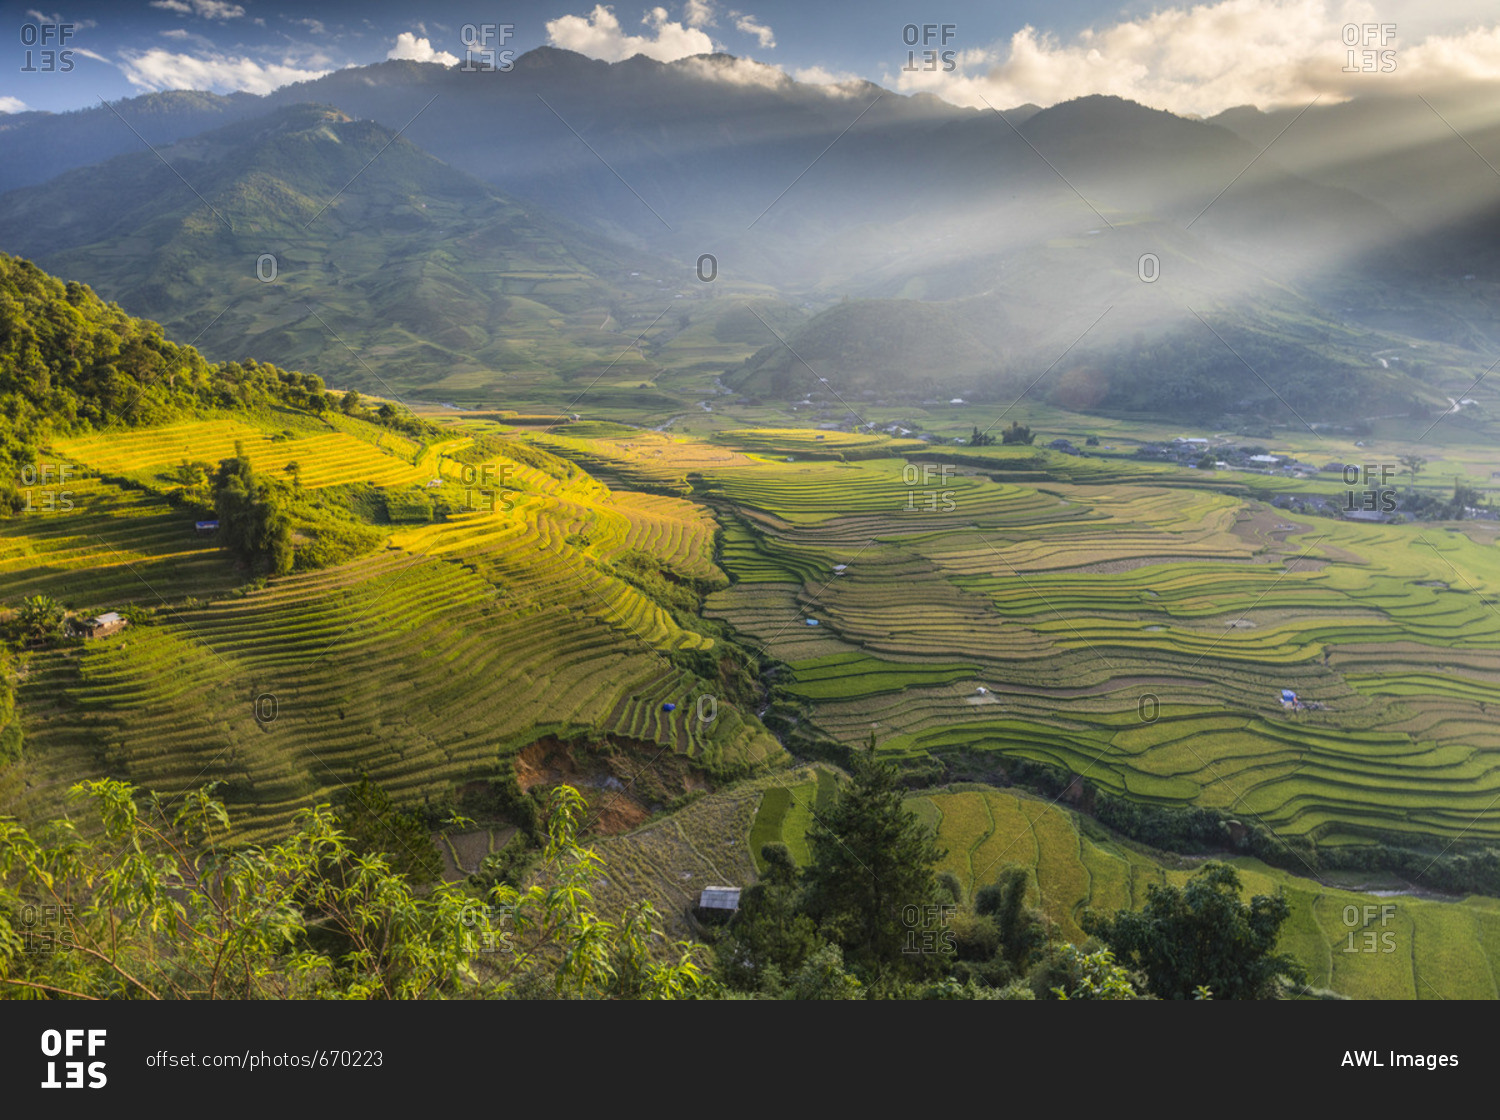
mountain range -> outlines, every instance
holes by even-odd
[[[1264,405],[1375,411],[1435,403],[1500,345],[1493,276],[1500,128],[1460,110],[1457,95],[1360,101],[1271,114],[1243,107],[1204,122],[1097,95],[1052,106],[976,111],[859,82],[819,87],[732,55],[607,63],[541,47],[502,74],[399,61],[343,70],[260,97],[173,92],[66,114],[16,114],[0,128],[0,247],[77,279],[222,357],[253,351],[277,363],[315,367],[336,382],[479,401],[510,395],[557,404],[594,378],[656,394],[633,403],[660,412],[719,377],[757,396],[804,392],[791,368],[807,361],[832,382],[889,394],[1003,396],[1051,371],[1096,385],[1084,396],[1094,407],[1191,409],[1204,416]],[[703,345],[721,315],[749,299],[800,336],[767,327],[738,346]],[[1415,372],[1374,355],[1417,346]],[[1162,396],[1151,387],[1167,375],[1194,388]]]

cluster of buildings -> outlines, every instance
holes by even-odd
[[[1257,446],[1238,446],[1227,443],[1214,443],[1206,437],[1178,437],[1168,443],[1144,443],[1135,453],[1137,458],[1174,463],[1187,467],[1197,467],[1206,456],[1213,455],[1213,469],[1230,469],[1272,475],[1301,478],[1312,477],[1321,471],[1342,471],[1344,464],[1331,464],[1321,467],[1299,461],[1291,455],[1269,453]]]

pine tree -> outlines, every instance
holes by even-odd
[[[848,966],[874,979],[899,977],[927,970],[923,966],[938,964],[939,956],[927,935],[938,922],[937,889],[933,868],[945,853],[935,845],[933,832],[904,807],[904,796],[895,767],[876,758],[873,734],[866,753],[855,758],[853,777],[831,809],[816,816],[806,835],[812,859],[804,874],[806,912],[816,920],[823,932],[842,947]]]

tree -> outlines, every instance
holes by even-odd
[[[907,810],[895,767],[876,758],[873,733],[866,752],[855,757],[852,778],[829,810],[815,816],[806,834],[812,860],[804,873],[804,908],[829,938],[839,944],[850,967],[875,981],[909,974],[938,963],[936,952],[924,952],[929,940],[926,936],[938,922],[937,890],[933,867],[945,854],[935,844],[932,831]]]
[[[1129,971],[1115,963],[1114,953],[1105,948],[1088,954],[1070,943],[1064,943],[1059,952],[1060,962],[1066,973],[1068,979],[1050,990],[1058,1000],[1130,1000],[1141,999]]]
[[[434,881],[441,875],[443,868],[440,852],[430,835],[429,828],[418,813],[399,809],[386,790],[362,776],[358,783],[343,790],[336,806],[335,825],[347,835],[351,850],[362,856],[379,855],[397,872],[418,884]]]
[[[1426,458],[1413,454],[1399,456],[1399,461],[1405,472],[1410,476],[1410,488],[1414,488],[1420,471],[1429,462]]]
[[[359,412],[361,405],[361,399],[358,392],[351,389],[344,394],[340,405],[341,411],[348,415],[355,415]]]
[[[34,641],[44,641],[58,636],[62,630],[65,613],[64,608],[50,596],[39,594],[23,599],[15,617],[24,638]]]
[[[650,904],[638,905],[617,924],[596,913],[590,891],[603,862],[576,840],[586,801],[570,786],[554,789],[549,808],[545,877],[523,889],[501,886],[478,898],[459,884],[439,883],[421,894],[379,854],[359,855],[327,803],[302,812],[295,835],[275,846],[230,846],[230,818],[210,787],[183,798],[175,811],[155,794],[144,799],[127,783],[104,779],[75,786],[72,794],[96,808],[102,827],[77,827],[69,820],[53,821],[40,839],[11,819],[0,820],[0,994],[36,998],[205,999],[305,998],[398,999],[501,997],[523,988],[585,998],[686,998],[709,991],[694,945],[683,942],[662,946]],[[22,913],[52,915],[45,930],[15,925]],[[309,939],[316,928],[338,949],[329,952]]]
[[[1029,445],[1034,442],[1035,435],[1029,427],[1021,425],[1018,421],[1012,421],[1011,425],[1002,432],[1002,444],[1022,444]]]
[[[284,574],[291,570],[294,557],[290,523],[276,490],[266,479],[255,473],[241,443],[236,441],[235,457],[220,461],[214,480],[214,505],[220,524],[220,533],[227,546],[249,564],[266,570],[273,574]]]
[[[766,869],[759,881],[741,892],[738,914],[716,947],[716,974],[733,988],[778,995],[783,978],[794,975],[824,943],[812,918],[799,912],[800,896],[797,868],[785,843],[766,843],[760,851]]]
[[[1028,869],[1020,866],[1012,866],[1004,869],[993,883],[977,892],[975,903],[976,913],[994,919],[1000,942],[1000,954],[1015,975],[1024,973],[1035,955],[1045,949],[1054,931],[1044,913],[1025,904],[1030,882]]]
[[[0,765],[20,759],[22,753],[23,737],[19,719],[16,713],[13,679],[13,666],[10,655],[0,647]]]
[[[131,603],[121,607],[118,612],[131,627],[138,627],[150,625],[155,621],[155,613],[152,608],[143,604]]]
[[[855,1000],[865,998],[865,992],[858,978],[846,970],[842,953],[837,945],[825,945],[810,956],[790,979],[782,994],[786,1000]]]
[[[1247,907],[1240,899],[1240,878],[1230,865],[1211,861],[1183,887],[1152,885],[1145,907],[1139,912],[1119,910],[1112,919],[1087,912],[1081,926],[1107,944],[1123,963],[1141,968],[1151,992],[1162,999],[1192,999],[1205,985],[1217,999],[1266,999],[1277,995],[1279,976],[1305,981],[1305,969],[1291,956],[1274,952],[1279,931],[1292,910],[1283,896],[1254,896]]]
[[[991,445],[995,443],[995,437],[987,432],[981,432],[974,424],[972,434],[969,441],[970,446],[979,447]]]
[[[1480,507],[1486,500],[1484,495],[1476,488],[1460,481],[1459,476],[1454,475],[1454,492],[1449,504],[1451,517],[1461,520],[1465,517],[1467,509]]]

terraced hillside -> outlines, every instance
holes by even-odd
[[[331,415],[317,423],[289,413],[275,418],[275,423],[297,426],[281,428],[233,417],[191,421],[154,428],[137,429],[55,441],[57,454],[103,473],[153,482],[183,461],[217,462],[233,455],[239,442],[253,461],[281,468],[285,462],[297,462],[304,487],[315,489],[358,481],[386,487],[427,481],[432,475],[433,452],[408,437]]]
[[[1109,791],[1156,806],[1208,806],[1244,817],[1275,835],[1334,845],[1400,835],[1481,841],[1500,838],[1500,733],[1488,706],[1500,698],[1500,556],[1493,522],[1385,525],[1294,518],[1251,497],[1231,475],[1221,485],[1158,465],[1091,461],[1028,448],[942,459],[909,453],[848,461],[765,455],[766,433],[719,433],[714,442],[743,454],[694,475],[697,494],[718,512],[723,531],[720,558],[735,584],[709,598],[706,611],[791,668],[802,733],[853,745],[874,731],[891,756],[942,759],[971,771],[1021,758],[1050,764]],[[632,470],[641,456],[617,440],[589,442],[606,469]],[[682,439],[652,448],[663,475],[675,455],[693,463],[704,453]],[[1282,689],[1295,690],[1305,707],[1283,708]]]
[[[170,587],[174,595],[201,597],[225,593],[239,582],[218,546],[194,533],[193,517],[170,507],[155,496],[72,470],[66,479],[33,489],[33,511],[8,519],[0,529],[0,602],[11,605],[28,596],[44,594],[63,600],[83,611],[98,611],[123,601],[157,602],[150,587]],[[44,507],[42,494],[51,495]]]
[[[659,495],[610,491],[573,465],[530,447],[485,452],[469,440],[381,447],[345,432],[287,438],[240,421],[218,420],[67,443],[68,460],[94,470],[93,458],[137,486],[160,481],[162,469],[184,458],[208,460],[242,440],[258,455],[289,446],[310,487],[369,481],[393,498],[416,477],[453,498],[455,511],[443,520],[393,527],[385,549],[334,567],[273,579],[268,586],[231,589],[245,577],[156,494],[87,479],[72,511],[8,523],[0,560],[0,605],[44,589],[78,609],[116,609],[132,602],[155,608],[155,620],[104,640],[29,653],[20,688],[26,754],[0,778],[6,810],[28,816],[58,807],[64,787],[88,775],[113,774],[168,794],[218,780],[250,837],[275,836],[298,809],[364,773],[405,803],[442,802],[463,782],[495,774],[508,755],[544,735],[653,754],[674,749],[714,775],[741,772],[781,753],[774,738],[680,659],[714,644],[619,574],[615,563],[644,551],[675,578],[725,583],[712,559],[713,521],[698,505]],[[56,557],[39,573],[35,559]]]
[[[727,772],[780,754],[772,738],[728,704],[710,728],[691,717],[698,696],[713,695],[714,631],[661,596],[675,586],[711,590],[704,613],[790,668],[779,678],[793,739],[860,743],[873,731],[889,756],[979,774],[1031,759],[1148,806],[1218,808],[1277,837],[1334,847],[1405,836],[1414,842],[1500,839],[1500,733],[1489,711],[1500,676],[1500,560],[1493,523],[1377,525],[1297,518],[1266,506],[1232,478],[1220,485],[1154,464],[1086,461],[1024,447],[929,455],[878,436],[820,458],[772,453],[819,443],[816,432],[720,432],[710,441],[595,423],[528,429],[458,416],[449,439],[422,444],[352,421],[213,420],[64,443],[80,470],[99,460],[115,483],[89,476],[78,487],[93,497],[70,514],[16,521],[0,547],[0,599],[61,592],[77,610],[155,604],[159,625],[105,646],[33,655],[27,682],[32,800],[86,767],[123,769],[143,785],[185,783],[202,772],[239,783],[236,795],[266,808],[266,827],[355,771],[369,771],[409,799],[428,798],[539,734],[666,744]],[[305,486],[334,493],[363,484],[418,511],[390,521],[385,552],[225,599],[236,572],[149,490],[168,486],[173,464],[223,454],[240,440],[264,463],[295,457]],[[255,719],[259,695],[275,697],[276,720]],[[443,496],[450,513],[436,520],[422,495]],[[1283,709],[1280,690],[1294,689],[1307,706]]]

